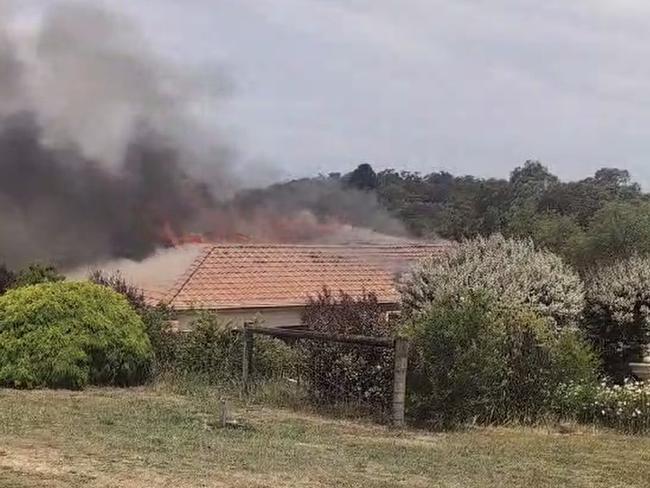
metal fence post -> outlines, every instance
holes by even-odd
[[[253,345],[253,332],[248,329],[248,324],[244,324],[242,336],[243,347],[242,356],[242,383],[245,392],[248,392],[249,386],[249,379],[252,367]]]
[[[403,427],[405,424],[405,408],[406,380],[408,365],[409,340],[402,338],[396,338],[394,344],[394,370],[393,391],[392,414],[393,425],[397,427]]]

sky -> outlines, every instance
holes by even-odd
[[[643,0],[233,0],[81,0],[129,15],[139,24],[154,51],[182,66],[218,71],[228,80],[229,91],[217,113],[210,115],[220,130],[226,132],[242,161],[262,161],[266,178],[278,179],[349,170],[359,163],[368,162],[378,169],[389,167],[425,172],[444,170],[457,174],[504,177],[526,159],[539,159],[563,179],[581,178],[606,165],[627,168],[646,188],[650,187],[650,29],[650,2]],[[22,0],[16,2],[19,18],[28,27],[53,0]]]

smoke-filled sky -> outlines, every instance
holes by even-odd
[[[581,177],[606,164],[628,168],[647,187],[650,182],[650,170],[646,162],[650,154],[650,3],[642,0],[351,0],[130,0],[87,0],[81,3],[104,4],[135,17],[158,52],[194,67],[226,69],[234,90],[218,121],[232,136],[243,159],[271,162],[263,177],[275,178],[346,169],[359,161],[423,171],[444,169],[459,173],[504,176],[513,166],[533,157],[544,161],[563,178]],[[16,0],[24,26],[36,21],[42,6],[54,3],[49,0]]]
[[[210,70],[210,64],[176,58],[161,50],[133,18],[90,2],[49,4],[44,10],[0,4],[0,262],[15,268],[37,260],[68,267],[116,258],[143,259],[162,247],[200,240],[246,240],[282,242],[301,242],[325,239],[377,238],[376,232],[403,235],[403,229],[377,201],[375,194],[349,188],[336,179],[294,186],[291,192],[267,200],[255,192],[237,192],[244,186],[262,182],[272,165],[238,152],[241,142],[226,128],[231,115],[223,107],[230,88],[228,69],[223,66]],[[355,231],[347,237],[340,232],[347,229]]]

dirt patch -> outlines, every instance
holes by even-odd
[[[67,456],[57,449],[41,445],[17,445],[8,447],[4,441],[5,448],[0,449],[0,470],[10,471],[18,475],[19,479],[30,480],[48,480],[47,486],[81,486],[97,488],[105,488],[118,486],[128,488],[142,488],[154,486],[172,486],[172,481],[143,470],[129,468],[129,472],[115,472],[115,465],[110,473],[103,469],[101,464],[86,456],[81,455]],[[175,487],[191,486],[174,483]],[[44,486],[35,481],[32,486]]]

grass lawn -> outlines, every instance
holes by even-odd
[[[218,401],[216,395],[176,395],[166,389],[153,387],[133,390],[94,389],[83,392],[22,392],[0,389],[0,487],[285,487],[558,487],[650,487],[650,437],[630,437],[604,432],[580,431],[564,435],[550,429],[486,428],[439,434],[412,431],[396,432],[376,425],[337,420],[279,409],[233,405],[233,415],[243,423],[243,428],[220,428],[217,423]]]

